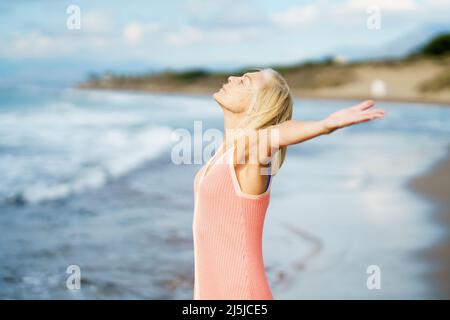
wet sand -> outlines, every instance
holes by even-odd
[[[450,299],[450,147],[449,145],[447,156],[433,167],[430,171],[423,175],[413,179],[410,184],[413,190],[423,195],[429,200],[433,202],[436,206],[436,210],[432,217],[444,230],[444,234],[441,240],[432,248],[420,253],[419,258],[434,262],[434,267],[432,272],[426,274],[427,280],[435,284],[437,290],[435,299]]]

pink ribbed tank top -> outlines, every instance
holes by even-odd
[[[194,299],[228,299],[253,300],[257,299],[266,300],[273,299],[265,271],[262,252],[262,237],[264,221],[270,198],[270,187],[273,179],[270,179],[269,186],[264,193],[257,195],[246,194],[241,191],[235,172],[233,162],[235,145],[221,153],[217,152],[197,173],[194,180],[195,207],[192,227],[193,231],[195,267]]]

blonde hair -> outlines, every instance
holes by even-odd
[[[293,106],[293,102],[289,87],[285,79],[276,71],[270,68],[256,70],[263,72],[268,76],[269,80],[257,91],[245,117],[241,121],[238,125],[238,128],[247,129],[263,129],[273,125],[276,125],[292,119]],[[276,160],[278,168],[281,168],[286,156],[287,146],[283,146],[275,154],[277,158]]]

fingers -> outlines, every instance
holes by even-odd
[[[383,109],[377,108],[378,109],[366,110],[360,113],[363,115],[374,115],[383,117],[385,113],[385,111]]]
[[[359,104],[354,107],[353,108],[361,111],[366,110],[370,108],[374,105],[374,101],[372,100],[367,100]]]
[[[362,117],[363,121],[367,121],[376,119],[380,119],[384,117],[384,110],[379,109],[379,110],[368,112],[362,115]]]
[[[384,118],[385,112],[383,109],[375,109],[371,110],[367,110],[359,113],[359,117],[358,118],[357,123],[365,122],[377,119],[381,119]]]

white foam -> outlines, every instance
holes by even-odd
[[[5,150],[0,158],[0,177],[2,181],[0,192],[2,198],[18,197],[24,201],[34,203],[59,199],[88,190],[102,187],[111,179],[119,178],[138,168],[144,163],[159,156],[171,144],[170,135],[171,127],[153,125],[149,123],[152,110],[133,107],[112,108],[103,106],[87,107],[78,107],[74,102],[50,102],[45,107],[11,111],[0,113],[0,147]]]
[[[66,182],[48,183],[35,183],[25,187],[21,197],[27,202],[36,203],[64,198],[74,194],[90,189],[98,188],[106,184],[109,179],[119,178],[140,167],[143,163],[156,157],[170,144],[170,130],[167,128],[159,127],[157,128],[148,128],[142,131],[136,133],[116,132],[108,132],[97,137],[91,137],[92,140],[82,148],[78,146],[79,150],[75,156],[79,158],[71,165],[74,166],[71,175]],[[95,163],[95,167],[91,168],[84,168],[86,162]],[[88,151],[92,147],[92,152]]]

